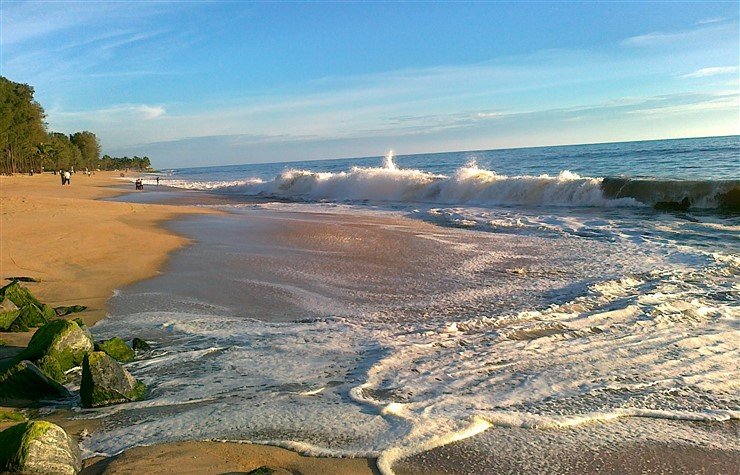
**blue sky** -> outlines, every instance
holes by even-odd
[[[740,133],[739,76],[740,39],[737,2],[491,2],[487,3],[309,2],[45,2],[1,0],[1,75],[35,86],[37,100],[46,108],[50,129],[66,133],[87,129],[97,133],[107,154],[149,155],[158,167],[210,165],[379,155],[391,147],[400,154],[427,152],[730,134]]]

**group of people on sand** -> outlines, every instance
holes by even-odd
[[[71,174],[73,173],[73,168],[70,172],[70,170],[65,171],[61,170],[59,170],[59,174],[61,178],[61,184],[64,185],[70,185]]]

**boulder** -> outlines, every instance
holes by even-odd
[[[0,471],[14,473],[75,475],[82,469],[80,450],[76,441],[65,432],[60,426],[44,421],[33,421],[18,424],[0,432]]]
[[[9,325],[8,330],[14,332],[24,332],[29,331],[30,328],[39,327],[49,322],[49,319],[42,309],[34,304],[30,303],[22,306],[18,315],[14,321]],[[57,318],[55,314],[53,318]]]
[[[75,313],[81,312],[87,309],[87,307],[82,305],[75,305],[71,306],[62,306],[53,308],[57,316],[65,316],[70,314]]]
[[[36,366],[45,373],[48,377],[61,384],[65,383],[67,380],[65,373],[61,368],[57,359],[50,355],[46,355],[35,362]]]
[[[86,353],[93,350],[92,338],[87,328],[82,328],[74,321],[59,319],[46,324],[37,330],[31,339],[26,349],[19,354],[16,360],[39,360],[48,355],[58,361],[61,372],[64,372],[81,364]]]
[[[142,339],[137,337],[132,340],[132,348],[136,351],[150,351],[151,347],[146,341]]]
[[[95,343],[95,351],[102,351],[104,352],[119,362],[129,362],[134,360],[135,356],[134,350],[128,347],[124,341],[118,337]]]
[[[82,378],[80,388],[80,396],[83,407],[98,407],[143,399],[146,392],[146,387],[142,382],[138,381],[114,359],[101,350],[86,355],[83,361],[82,372]]]
[[[15,320],[20,312],[16,304],[9,299],[5,297],[0,304],[0,331],[6,331]]]
[[[16,281],[14,281],[9,284],[1,288],[0,289],[0,299],[4,300],[6,298],[10,300],[20,308],[27,304],[33,304],[40,308],[43,304],[35,298],[29,290],[22,286]]]
[[[47,399],[55,399],[66,398],[70,396],[69,391],[63,386],[49,377],[35,365],[29,361],[22,361],[0,375],[0,399],[22,399],[26,400]]]

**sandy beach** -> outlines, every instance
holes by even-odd
[[[71,186],[61,186],[58,176],[48,174],[25,176],[0,177],[0,278],[28,276],[40,281],[24,284],[43,301],[55,306],[81,304],[89,308],[79,315],[90,327],[107,315],[106,303],[115,290],[158,274],[172,252],[188,244],[189,239],[164,228],[162,223],[191,216],[218,213],[212,210],[187,206],[187,197],[180,200],[180,205],[146,204],[106,201],[104,199],[131,192],[132,184],[120,180],[118,172],[99,172],[90,177],[79,174],[73,177]],[[344,460],[305,457],[284,449],[254,445],[207,442],[186,442],[134,449],[120,456],[108,459],[97,457],[85,461],[84,473],[120,474],[141,471],[149,473],[219,473],[250,470],[266,465],[308,474],[374,473],[372,462],[366,459]],[[63,411],[45,418],[62,426],[71,434],[77,436],[83,431],[95,430],[98,424],[95,420],[76,421],[69,412]],[[33,332],[19,333],[0,332],[0,339],[6,343],[0,347],[0,358],[10,357],[26,345]],[[12,421],[0,421],[0,430],[12,425]]]

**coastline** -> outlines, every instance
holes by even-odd
[[[89,327],[106,317],[108,301],[116,290],[159,274],[173,252],[192,242],[164,226],[168,222],[194,215],[219,214],[216,210],[194,207],[186,200],[174,199],[171,204],[158,204],[102,201],[132,192],[126,183],[118,180],[119,172],[98,172],[93,176],[75,175],[70,186],[61,186],[56,175],[47,174],[0,176],[0,278],[20,276],[32,277],[40,281],[24,283],[40,299],[54,306],[81,304],[89,308],[78,315]],[[225,442],[188,441],[129,449],[114,457],[95,457],[84,460],[82,474],[112,474],[143,470],[149,473],[203,473],[206,469],[212,473],[254,469],[266,465],[308,474],[376,473],[373,459],[341,459],[304,456],[280,447]],[[75,420],[69,411],[59,411],[45,418],[61,426],[73,437],[95,429],[98,422],[94,420]],[[1,332],[0,359],[11,357],[27,344],[34,332],[19,333]],[[13,425],[11,421],[2,421],[0,430]],[[184,463],[192,471],[181,472]]]
[[[102,217],[116,222],[112,232],[132,234],[134,241],[122,237],[116,256],[124,270],[132,261],[126,257],[142,248],[136,246],[153,236],[164,235],[157,245],[146,248],[149,264],[130,272],[89,281],[89,287],[109,285],[115,277],[120,282],[103,295],[105,289],[97,288],[99,296],[83,301],[74,293],[77,285],[68,276],[84,279],[86,268],[79,263],[76,268],[65,268],[53,251],[22,254],[24,259],[48,259],[50,270],[42,267],[49,277],[30,273],[27,261],[20,261],[15,252],[7,252],[3,242],[3,263],[9,255],[16,260],[11,272],[4,267],[1,276],[24,275],[40,277],[42,282],[28,286],[42,298],[52,301],[54,295],[62,295],[54,304],[90,304],[91,309],[81,315],[90,326],[105,316],[107,302],[113,290],[159,274],[173,252],[193,241],[164,224],[191,214],[214,213],[210,210],[186,206],[203,202],[196,199],[168,200],[172,205],[103,201],[94,201],[127,192],[113,176],[107,176],[102,180],[82,185],[74,197],[59,195],[72,189],[59,187],[55,181],[47,180],[37,187],[33,177],[13,177],[17,182],[11,187],[1,179],[3,205],[2,218],[4,236],[9,223],[25,224],[29,239],[14,239],[11,244],[30,242],[38,246],[43,243],[43,230],[57,237],[65,234],[44,226],[51,220],[61,221],[59,230],[67,227],[69,221],[85,226],[78,235],[64,235],[62,239],[83,242],[112,224],[100,222]],[[475,473],[482,468],[526,473],[527,450],[550,452],[557,462],[572,473],[587,473],[597,468],[604,473],[639,473],[640,469],[630,472],[629,467],[644,467],[657,460],[664,471],[689,469],[696,472],[726,467],[738,460],[738,451],[714,451],[709,442],[700,447],[684,445],[679,441],[643,439],[633,447],[628,443],[593,444],[589,434],[600,427],[610,431],[623,427],[625,436],[636,425],[644,424],[656,427],[667,422],[649,419],[629,420],[622,422],[590,425],[559,435],[546,431],[522,431],[493,428],[477,436],[427,451],[404,460],[394,467],[398,473]],[[265,445],[196,441],[183,441],[132,448],[114,457],[86,459],[83,473],[130,473],[143,470],[149,473],[215,473],[244,472],[266,465],[299,473],[377,473],[373,459],[351,459],[307,457],[286,449]],[[53,415],[52,420],[77,437],[84,430],[94,429],[95,420],[75,420],[63,413]],[[697,430],[705,432],[708,440],[737,430],[737,422],[715,425],[696,424]],[[96,274],[117,270],[105,260],[113,251],[96,248],[89,258],[93,270],[97,264],[104,268]],[[337,237],[321,234],[318,228],[309,234],[316,242],[340,243],[353,234],[344,229]],[[305,234],[289,234],[282,238],[292,242],[304,242]],[[274,230],[265,231],[265,239],[275,240]],[[66,259],[74,263],[78,252]],[[8,197],[8,189],[18,195]],[[32,214],[24,220],[20,213]],[[521,439],[511,435],[521,431]],[[82,182],[88,177],[79,177],[77,181]],[[146,193],[138,197],[146,201]],[[106,240],[100,248],[111,243]],[[346,216],[345,223],[353,220]]]

